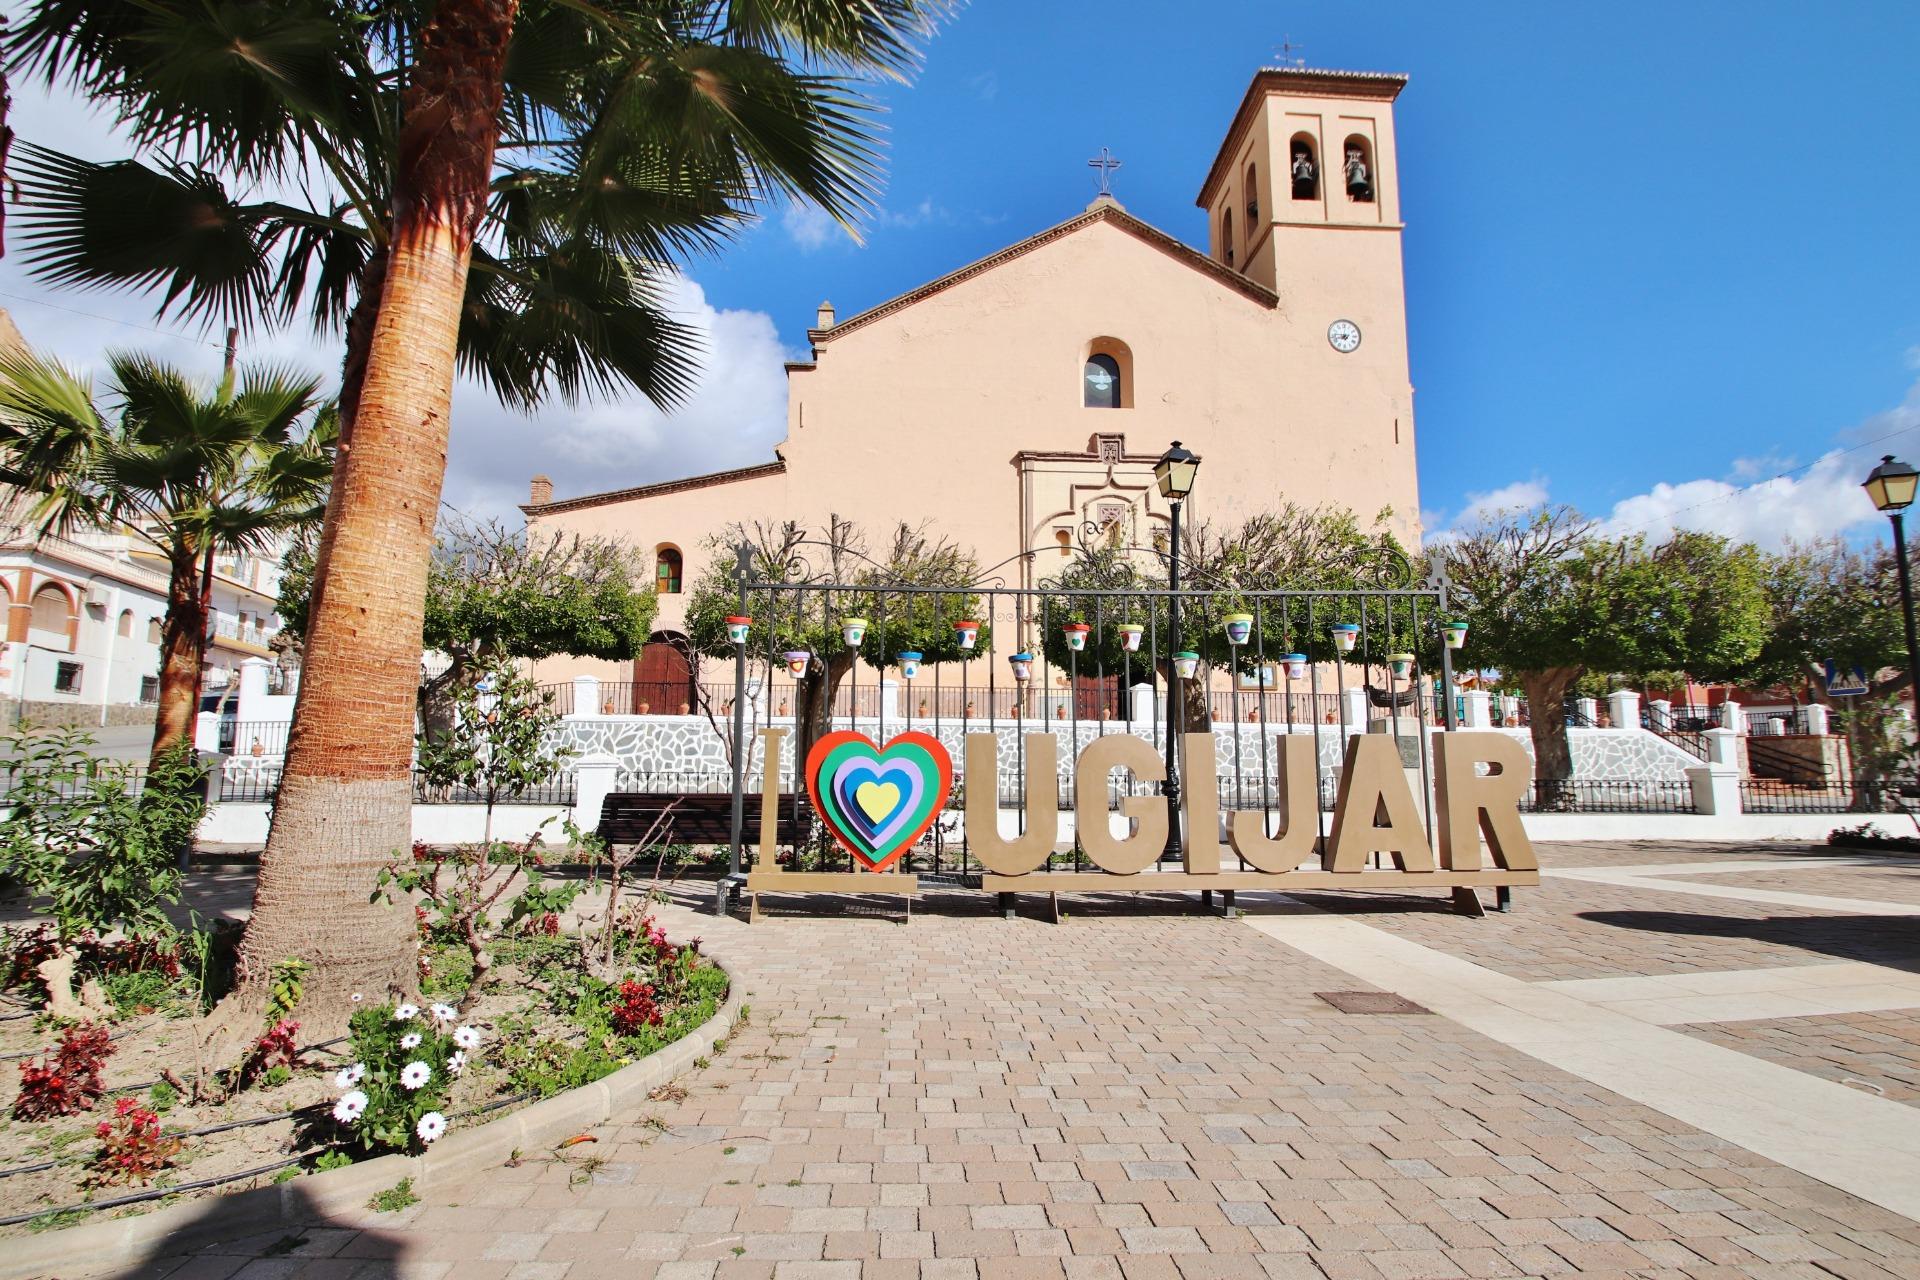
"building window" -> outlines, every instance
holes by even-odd
[[[1226,265],[1234,267],[1236,260],[1233,230],[1233,222],[1231,209],[1222,211],[1221,222],[1221,241],[1223,248],[1223,258]]]
[[[1086,359],[1083,378],[1083,406],[1093,408],[1117,408],[1122,406],[1121,370],[1118,362],[1113,356],[1103,353],[1094,353]]]
[[[1257,166],[1250,163],[1247,167],[1245,177],[1246,204],[1245,209],[1248,230],[1250,235],[1259,218],[1259,206],[1257,180]]]
[[[1296,200],[1318,200],[1318,167],[1312,140],[1303,134],[1293,137],[1290,146],[1290,177],[1292,198]]]
[[[147,631],[147,642],[156,646],[162,643],[163,633],[163,624],[159,617],[149,619]]]
[[[133,614],[131,610],[124,610],[119,616],[117,631],[118,636],[122,638],[131,638],[133,631]]]
[[[57,663],[54,684],[55,692],[76,695],[80,693],[83,667],[80,662],[62,661]]]
[[[1350,199],[1356,202],[1370,202],[1374,201],[1375,177],[1370,146],[1364,138],[1358,135],[1351,135],[1345,142],[1344,174],[1347,193]]]
[[[682,591],[683,560],[679,549],[664,545],[656,552],[656,590],[658,594],[676,594]]]
[[[150,704],[157,703],[159,687],[159,678],[155,676],[143,676],[140,683],[139,700],[141,704]]]
[[[68,627],[69,615],[68,599],[60,589],[47,584],[36,591],[32,599],[31,627],[36,630],[60,633],[65,633]]]

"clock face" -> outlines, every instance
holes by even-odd
[[[1350,353],[1357,349],[1361,341],[1361,334],[1357,325],[1350,321],[1342,319],[1331,324],[1328,331],[1328,341],[1340,353]]]

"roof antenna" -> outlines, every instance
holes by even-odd
[[[1276,51],[1280,66],[1286,68],[1305,68],[1306,58],[1297,56],[1306,46],[1293,44],[1289,35],[1282,38],[1283,42]]]

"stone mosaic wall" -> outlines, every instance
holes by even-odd
[[[672,716],[569,717],[559,728],[560,737],[581,754],[613,755],[625,771],[656,775],[727,775],[730,771],[722,741],[704,718]],[[1644,730],[1586,729],[1569,729],[1575,777],[1684,781],[1684,770],[1700,763],[1681,749]],[[1058,737],[1057,772],[1063,783],[1070,778],[1073,759],[1089,742],[1104,733],[1130,733],[1157,743],[1153,730],[1117,722],[1080,724],[1075,742],[1072,724],[1032,720],[1024,725],[1025,733],[1054,732]],[[1216,766],[1221,777],[1233,777],[1236,741],[1244,778],[1261,774],[1261,725],[1220,725],[1215,726]],[[1020,747],[1015,726],[1004,722],[995,727],[1001,784],[1016,786]],[[1332,773],[1341,761],[1341,740],[1336,726],[1296,725],[1296,734],[1318,734],[1321,770]],[[963,774],[965,733],[988,731],[988,724],[942,722],[936,733]],[[1531,755],[1531,743],[1526,730],[1488,730],[1516,738]],[[782,769],[792,769],[793,734],[786,736]],[[1266,737],[1273,740],[1287,732],[1284,726],[1266,726]],[[862,720],[857,727],[870,734],[877,732],[877,723]],[[1269,767],[1278,763],[1278,749],[1268,745]],[[903,726],[891,717],[886,725],[889,736]],[[913,727],[934,734],[934,725],[918,721]]]

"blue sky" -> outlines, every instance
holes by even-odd
[[[1598,515],[1664,481],[1751,480],[1818,459],[1843,433],[1902,406],[1914,385],[1920,340],[1920,5],[1909,3],[1512,5],[1211,3],[1204,22],[1168,22],[1164,3],[1017,4],[980,0],[938,38],[917,84],[891,93],[889,215],[860,248],[838,237],[807,253],[776,223],[695,274],[716,304],[768,311],[795,348],[824,295],[846,316],[1078,211],[1093,192],[1085,159],[1106,144],[1123,160],[1115,191],[1132,212],[1198,245],[1205,225],[1192,199],[1251,74],[1289,36],[1312,66],[1403,71],[1412,77],[1397,106],[1412,354],[1424,505],[1450,517],[1475,494],[1530,480]],[[1840,468],[1865,474],[1878,451],[1860,450]],[[1886,445],[1920,453],[1911,434]]]
[[[1105,144],[1123,160],[1115,191],[1133,213],[1198,245],[1205,229],[1192,197],[1252,73],[1290,36],[1311,66],[1408,72],[1398,109],[1410,329],[1424,509],[1436,529],[1503,502],[1549,497],[1656,535],[1676,522],[1762,539],[1879,528],[1856,485],[1883,450],[1920,457],[1920,88],[1920,5],[1908,0],[1717,4],[1159,3],[977,0],[940,33],[913,85],[887,89],[890,180],[861,247],[802,211],[775,212],[719,258],[690,263],[673,303],[708,335],[711,365],[700,393],[672,419],[637,401],[544,411],[531,423],[461,389],[447,496],[461,506],[510,511],[534,469],[550,471],[562,496],[763,460],[783,433],[783,356],[802,354],[816,303],[829,296],[846,316],[1078,212],[1094,191],[1086,159]],[[84,364],[115,343],[148,345],[212,367],[218,352],[200,336],[135,330],[151,313],[139,300],[44,290],[10,257],[0,263],[0,297],[32,339]],[[104,159],[125,154],[108,121],[58,96],[16,84],[15,125],[24,137]],[[247,353],[337,369],[338,346],[297,331],[250,340]]]

